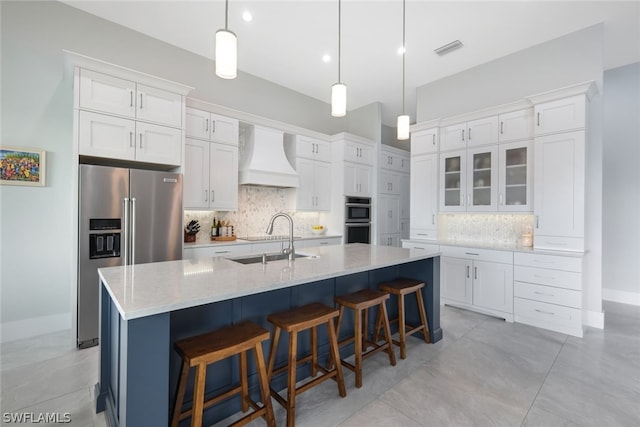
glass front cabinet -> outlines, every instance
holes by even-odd
[[[533,211],[532,197],[533,169],[532,160],[533,158],[532,141],[523,141],[499,145],[499,173],[498,210],[510,212]]]
[[[466,206],[465,202],[466,198],[466,150],[450,152],[440,154],[440,181],[440,211],[446,211],[450,212],[461,211],[466,211]]]

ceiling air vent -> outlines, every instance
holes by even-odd
[[[434,52],[441,56],[442,56],[462,47],[463,45],[459,40],[455,40],[434,50]]]

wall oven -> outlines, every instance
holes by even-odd
[[[358,197],[346,197],[345,209],[345,243],[370,243],[371,229],[371,199]]]

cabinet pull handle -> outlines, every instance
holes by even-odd
[[[413,246],[412,248],[415,249],[422,250],[426,249],[423,247]]]
[[[324,241],[326,242],[320,242],[319,245],[328,245],[328,242]]]
[[[470,278],[470,266],[467,265],[466,268],[466,274],[467,278]]]
[[[231,251],[227,250],[223,250],[225,251],[216,251],[215,254],[221,254],[228,253]]]
[[[418,236],[426,236],[429,234],[425,233],[417,233]]]
[[[140,109],[143,109],[143,94],[141,91],[140,96]]]
[[[503,205],[503,195],[501,192],[499,197],[500,203],[500,205]]]
[[[471,128],[469,128],[468,131],[468,140],[471,140]]]
[[[536,229],[540,228],[539,227],[539,216],[536,215]]]
[[[477,279],[478,277],[477,273],[478,269],[477,267],[474,267],[474,279]]]
[[[462,141],[464,141],[465,140],[464,135],[465,130],[463,128],[462,133]]]
[[[500,134],[501,134],[505,133],[503,131],[503,124],[504,124],[502,120],[500,123]]]
[[[208,200],[208,191],[206,190],[204,190],[204,201],[207,202]]]
[[[134,147],[133,138],[133,133],[134,132],[130,131],[130,147]]]
[[[133,107],[133,90],[130,90],[130,107]]]
[[[540,112],[538,112],[537,115],[537,126],[540,126]]]
[[[556,314],[555,313],[547,311],[536,309],[535,310],[536,312],[544,314],[552,315]]]
[[[211,132],[215,133],[216,131],[216,122],[215,120],[211,120],[211,124],[212,128],[211,127]]]
[[[435,225],[435,214],[432,214],[432,225]]]
[[[205,119],[205,132],[208,132],[209,130],[209,119]]]
[[[211,189],[211,202],[213,203],[215,199],[214,194],[215,194],[213,189],[212,191]]]
[[[433,134],[432,136],[433,142],[431,143],[435,146],[436,143],[435,138],[435,134]]]
[[[535,274],[534,277],[539,279],[554,280],[556,279],[552,276],[543,276]]]
[[[465,252],[466,255],[478,256],[481,254],[477,253]]]
[[[534,291],[534,294],[545,296],[552,297],[556,296],[554,294],[550,294],[542,292]]]
[[[465,199],[464,195],[461,195],[461,201],[460,206],[464,206],[464,199]]]
[[[143,146],[142,142],[143,140],[143,134],[141,133],[139,133],[140,139],[139,144],[139,148],[141,148],[142,150]]]

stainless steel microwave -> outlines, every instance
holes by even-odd
[[[362,222],[367,223],[371,221],[371,198],[346,197],[345,209],[345,223],[351,223]]]

